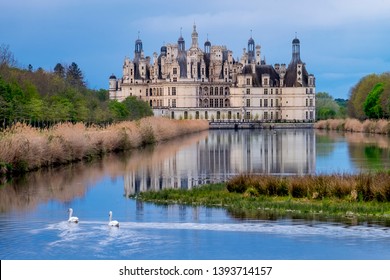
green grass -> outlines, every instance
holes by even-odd
[[[368,201],[363,201],[338,198],[334,197],[328,198],[321,198],[293,197],[289,195],[282,196],[259,194],[253,190],[239,193],[230,191],[227,189],[228,184],[221,183],[202,186],[190,190],[172,189],[166,189],[159,191],[153,191],[143,192],[137,195],[136,198],[146,202],[150,202],[158,204],[182,204],[194,206],[218,207],[226,209],[233,217],[251,219],[259,219],[293,218],[331,221],[342,221],[347,223],[368,222],[385,222],[390,224],[390,202]]]

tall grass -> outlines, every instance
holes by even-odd
[[[266,175],[240,175],[233,178],[226,184],[228,191],[237,193],[241,193],[245,196],[289,196],[295,198],[304,198],[312,200],[333,199],[339,199],[349,201],[367,201],[390,202],[390,172],[377,172],[375,173],[364,173],[355,175],[349,174],[345,174],[293,176],[284,178]]]
[[[183,135],[208,129],[208,122],[203,120],[172,120],[164,118],[149,117],[136,121],[119,123],[103,128],[95,126],[87,127],[81,123],[74,124],[70,123],[65,123],[59,124],[49,129],[42,130],[19,123],[11,127],[0,133],[0,173],[23,172],[40,168],[41,167],[62,164],[98,156],[111,152],[121,151],[139,147],[177,137]]]
[[[382,119],[378,120],[366,120],[362,122],[356,119],[346,118],[348,119],[335,119],[321,120],[315,123],[314,127],[318,129],[333,130],[345,131],[356,132],[374,133],[381,134],[390,134],[390,121]]]

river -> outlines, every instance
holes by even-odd
[[[100,160],[38,171],[2,184],[0,191],[0,259],[183,259],[384,259],[390,259],[390,228],[380,224],[350,224],[290,219],[243,219],[235,217],[223,209],[174,205],[160,206],[127,198],[131,194],[152,189],[157,190],[168,187],[189,189],[205,183],[224,181],[240,173],[272,174],[278,176],[330,173],[352,173],[390,168],[389,138],[385,136],[328,132],[309,130],[213,130],[199,133],[120,155],[109,155]],[[67,209],[74,208],[74,215],[80,218],[79,224],[68,224],[67,219]],[[119,229],[107,227],[109,210],[120,223]]]

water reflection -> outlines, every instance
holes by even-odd
[[[148,190],[160,190],[164,188],[179,188],[188,189],[201,184],[225,181],[233,176],[241,173],[286,175],[291,174],[313,174],[315,170],[315,134],[313,130],[262,130],[258,131],[248,130],[235,131],[231,130],[217,130],[204,133],[190,145],[178,149],[177,143],[156,146],[153,150],[144,150],[144,160],[125,174],[125,194],[129,195]]]
[[[105,179],[106,194],[117,195],[112,186],[118,184],[120,196],[125,196],[149,189],[157,190],[170,187],[189,189],[203,183],[224,181],[237,174],[243,173],[272,174],[306,174],[340,172],[356,173],[362,170],[390,169],[390,137],[357,133],[345,133],[304,130],[238,130],[214,130],[195,134],[162,143],[152,147],[121,154],[112,154],[88,163],[79,163],[58,168],[46,169],[30,173],[23,177],[4,184],[0,188],[0,212],[7,212],[15,209],[24,211],[33,209],[41,203],[56,201],[63,203],[65,208],[76,199],[87,199],[89,190]]]
[[[386,170],[390,169],[390,139],[388,136],[384,135],[361,133],[326,131],[316,130],[317,170],[324,171],[328,173],[336,171],[342,172],[355,173],[363,171],[382,170]]]

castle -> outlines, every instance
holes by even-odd
[[[294,38],[292,42],[292,58],[288,66],[281,64],[268,65],[261,57],[261,47],[257,45],[252,37],[248,40],[248,48],[244,50],[240,60],[234,60],[232,51],[223,46],[212,45],[208,39],[204,44],[203,50],[199,47],[197,30],[195,23],[191,35],[192,39],[190,48],[186,49],[184,39],[181,34],[176,44],[167,44],[161,47],[160,54],[154,53],[152,62],[150,57],[144,55],[142,41],[138,38],[135,43],[134,59],[125,58],[123,66],[123,76],[117,79],[115,75],[111,75],[109,79],[109,98],[122,101],[129,96],[135,96],[149,103],[153,110],[155,116],[163,116],[175,119],[241,120],[255,120],[267,122],[312,122],[315,118],[315,77],[307,72],[305,63],[300,59],[300,42],[298,38]]]

